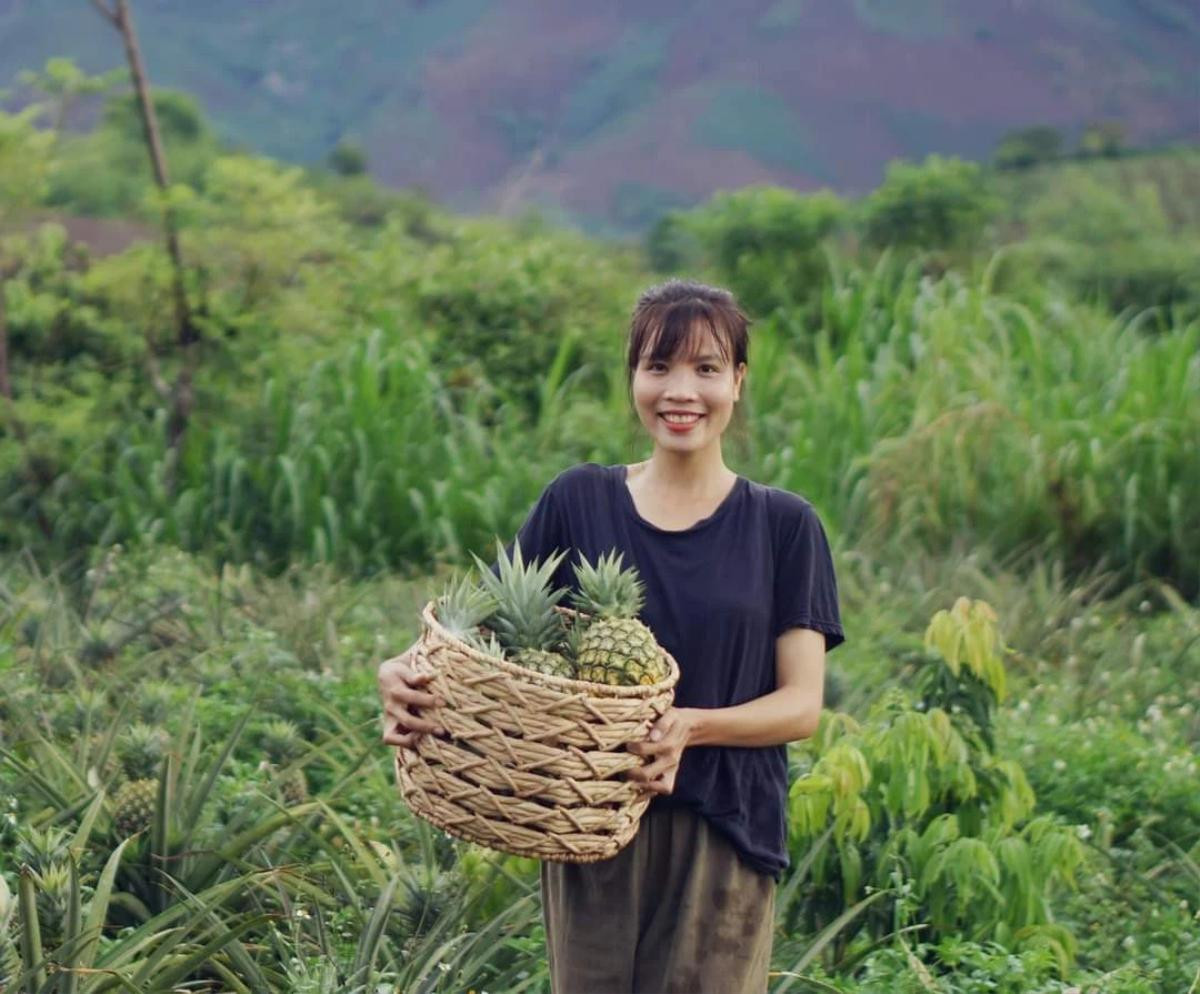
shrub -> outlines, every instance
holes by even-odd
[[[979,244],[987,224],[998,211],[999,203],[982,168],[978,164],[931,154],[921,165],[895,161],[888,166],[884,182],[866,198],[862,205],[862,226],[866,241],[874,246],[956,251],[970,250]]]

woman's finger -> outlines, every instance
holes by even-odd
[[[402,733],[393,730],[384,732],[382,739],[385,744],[403,747],[413,747],[423,737],[421,733],[412,732],[408,733]]]
[[[432,734],[440,734],[442,727],[439,722],[433,719],[411,714],[404,714],[395,716],[389,716],[393,725],[407,731],[415,731]]]
[[[434,694],[416,690],[401,685],[391,689],[387,696],[390,701],[421,708],[432,708],[440,706],[444,706],[444,702]]]

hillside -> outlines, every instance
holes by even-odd
[[[133,0],[152,80],[196,94],[226,140],[295,161],[315,162],[346,136],[365,145],[373,174],[388,184],[418,186],[463,209],[512,211],[532,202],[563,210],[596,226],[637,226],[666,207],[694,202],[721,188],[768,181],[807,190],[824,185],[855,194],[875,185],[887,160],[937,151],[984,158],[1004,132],[1035,122],[1055,124],[1071,135],[1088,120],[1118,120],[1137,144],[1196,139],[1194,76],[1200,17],[1193,6],[1176,0],[1064,0],[1051,6],[1013,0],[1003,2],[774,0],[547,5],[525,0],[456,0],[328,5],[314,0],[186,3],[181,0]],[[54,55],[69,55],[91,71],[120,64],[121,45],[86,2],[49,4],[0,0],[0,77],[6,80]]]

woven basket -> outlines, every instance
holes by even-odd
[[[623,749],[626,743],[643,740],[653,722],[671,706],[680,669],[668,652],[662,651],[671,671],[665,680],[652,686],[615,687],[540,674],[478,652],[439,625],[432,600],[422,611],[423,632],[414,653],[413,669],[434,674],[424,689],[446,701],[446,707],[422,710],[448,732],[445,738],[423,735],[415,748],[396,749],[396,778],[404,799],[415,814],[455,836],[516,855],[561,862],[591,862],[611,858],[632,839],[650,799],[623,775],[647,761]],[[570,619],[575,612],[559,608]]]

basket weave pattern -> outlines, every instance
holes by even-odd
[[[588,862],[610,858],[632,839],[650,799],[623,775],[646,761],[623,749],[626,743],[643,739],[654,721],[671,706],[679,671],[675,660],[663,650],[671,674],[654,686],[612,687],[539,674],[480,653],[450,634],[438,623],[431,600],[422,613],[423,630],[415,652],[414,669],[434,674],[424,689],[446,701],[445,707],[422,711],[447,731],[446,738],[423,735],[415,748],[396,749],[396,779],[406,802],[417,815],[454,835],[505,852],[551,861]]]

